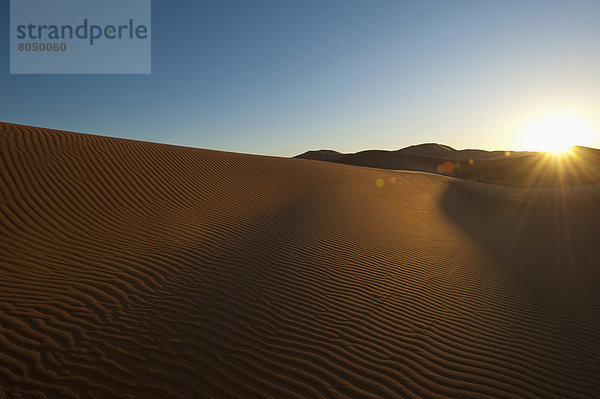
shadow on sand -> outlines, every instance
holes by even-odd
[[[576,295],[584,308],[588,308],[593,303],[598,303],[600,279],[600,186],[596,185],[541,188],[514,188],[457,180],[451,183],[442,200],[442,208],[452,222],[476,242],[481,249],[496,260],[502,269],[493,272],[503,272],[511,281],[512,286],[526,292],[560,296],[555,294]]]

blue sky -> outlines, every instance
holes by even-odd
[[[4,121],[105,135],[205,148],[270,155],[290,156],[312,149],[329,148],[347,152],[373,148],[396,149],[423,142],[438,142],[458,148],[523,149],[519,137],[526,124],[549,113],[568,112],[586,121],[594,136],[582,145],[600,146],[600,1],[462,0],[426,1],[331,1],[327,0],[269,1],[152,1],[152,75],[9,75],[9,36],[6,30],[0,42],[0,120]],[[9,25],[9,1],[2,0],[1,17],[5,27]]]

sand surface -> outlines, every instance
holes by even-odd
[[[398,172],[307,160],[252,156],[116,139],[0,123],[0,398],[199,398],[204,397],[347,398],[598,398],[600,391],[600,185],[529,189],[494,186],[420,172]]]

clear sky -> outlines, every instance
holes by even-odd
[[[189,146],[259,154],[290,156],[309,150],[326,148],[349,152],[365,149],[394,149],[425,142],[438,142],[458,148],[525,149],[520,136],[527,125],[557,113],[567,113],[588,126],[588,140],[582,144],[600,147],[600,1],[464,0],[423,1],[345,0],[250,1],[210,0],[181,1],[153,0],[152,5],[152,75],[9,75],[9,36],[6,28],[0,42],[0,117],[2,121]],[[1,0],[0,21],[9,27],[9,1]]]

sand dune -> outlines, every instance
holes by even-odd
[[[367,150],[354,153],[342,153],[332,150],[318,150],[308,151],[295,157],[301,159],[321,160],[334,162],[336,161],[348,164],[355,164],[353,160],[355,158],[357,162],[371,160],[375,162],[380,161],[381,158],[386,158],[390,163],[394,160],[401,162],[406,155],[410,155],[420,157],[435,158],[439,160],[446,160],[457,161],[501,159],[506,157],[506,151],[489,151],[473,149],[457,150],[451,147],[445,145],[434,143],[427,143],[406,147],[395,151],[381,150]],[[514,152],[512,155],[516,156],[529,155],[529,152]],[[359,165],[362,166],[370,166],[368,165]]]
[[[476,161],[472,164],[464,163],[456,171],[455,175],[467,179],[517,187],[535,187],[568,186],[587,184],[600,184],[600,150],[586,147],[574,147],[568,154],[561,156],[543,153],[532,153],[528,155],[503,157],[502,158]]]
[[[255,156],[162,145],[0,123],[0,397],[99,398],[125,397],[166,398],[228,397],[471,398],[600,398],[600,391],[600,185],[523,189],[488,185],[420,172],[397,172],[306,160]]]
[[[482,165],[494,165],[485,167],[485,174],[495,176],[508,170],[502,162],[500,168],[495,167],[497,161],[503,162],[506,157],[505,151],[457,150],[445,145],[430,143],[407,147],[396,151],[380,150],[367,150],[354,153],[340,153],[336,151],[328,150],[308,151],[294,158],[325,161],[351,165],[383,169],[421,171],[442,174],[456,177],[460,175],[458,165],[463,166],[467,169],[464,174],[470,177],[479,175],[480,161],[493,161],[491,162],[483,162]],[[444,171],[441,167],[449,161],[452,165],[452,170]],[[513,154],[513,158],[521,157],[529,153],[521,152]],[[469,161],[477,161],[477,165],[469,165]],[[455,171],[453,165],[457,166]]]
[[[574,147],[566,156],[557,156],[544,153],[471,150],[456,150],[447,146],[436,144],[421,144],[395,151],[375,150],[368,150],[350,154],[343,154],[332,150],[309,151],[295,158],[317,160],[382,169],[424,171],[481,182],[517,187],[545,187],[590,184],[600,184],[600,150],[586,147]]]

